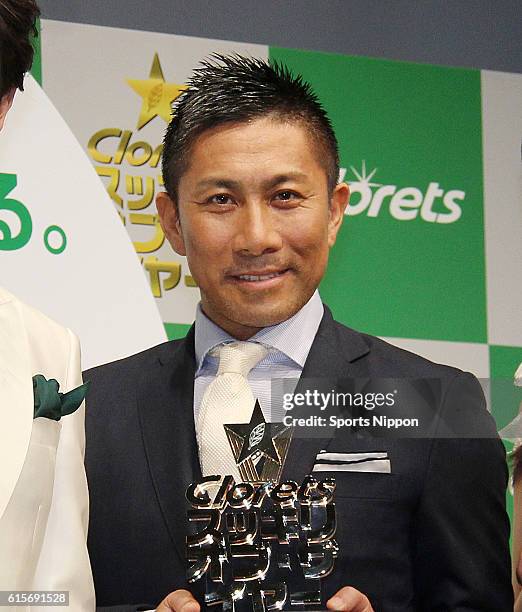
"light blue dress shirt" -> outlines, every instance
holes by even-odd
[[[293,316],[279,324],[263,328],[248,340],[261,343],[269,349],[268,353],[250,372],[247,378],[255,398],[259,400],[266,422],[281,422],[285,413],[278,392],[272,393],[272,385],[283,379],[291,379],[285,383],[285,392],[293,391],[300,376],[323,315],[324,308],[317,289],[308,302]],[[209,354],[212,348],[222,343],[236,340],[209,319],[198,304],[195,323],[195,338],[196,370],[194,390],[194,418],[196,425],[200,405],[206,388],[215,377],[218,369],[218,358]]]

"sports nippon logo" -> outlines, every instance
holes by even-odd
[[[369,217],[378,217],[387,207],[391,216],[399,221],[410,221],[419,217],[424,221],[431,223],[450,224],[459,220],[462,214],[462,207],[457,203],[463,201],[466,194],[461,190],[454,190],[444,191],[437,182],[430,182],[424,193],[417,187],[407,187],[399,188],[395,185],[385,185],[371,181],[377,172],[377,167],[367,174],[365,160],[360,173],[351,165],[350,169],[356,180],[346,179],[349,184],[351,193],[350,202],[346,209],[345,214],[349,216],[354,216],[364,213]],[[340,168],[339,181],[345,180],[347,168]]]

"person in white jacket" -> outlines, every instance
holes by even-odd
[[[71,414],[56,420],[42,416],[34,419],[33,376],[38,374],[58,382],[63,393],[81,385],[80,352],[78,340],[74,334],[25,304],[0,287],[0,589],[5,591],[52,590],[69,591],[69,610],[77,612],[94,610],[94,594],[86,541],[88,518],[88,492],[83,464],[84,448],[84,404]]]
[[[41,591],[67,591],[69,600],[68,610],[75,612],[92,612],[95,608],[94,590],[86,543],[88,520],[88,492],[83,462],[85,441],[84,428],[84,403],[76,404],[60,414],[62,394],[81,386],[80,346],[76,336],[0,287],[0,590],[13,593],[8,600],[14,604],[1,610],[47,611],[50,602],[60,603],[60,595],[42,595]],[[34,0],[0,0],[0,130],[13,100],[16,89],[23,89],[23,76],[32,64],[31,35],[36,34],[35,22],[39,12]],[[54,402],[53,410],[45,412],[43,398],[36,393],[44,389]],[[32,602],[26,591],[39,591]],[[33,390],[36,379],[42,385]],[[16,605],[26,601],[31,607]]]

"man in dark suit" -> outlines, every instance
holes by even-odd
[[[353,380],[385,378],[411,382],[406,409],[427,421],[433,436],[412,438],[380,437],[354,427],[295,432],[281,478],[299,480],[315,470],[319,476],[335,475],[340,553],[334,571],[323,583],[328,608],[355,612],[425,610],[508,610],[512,607],[507,520],[504,505],[506,470],[504,453],[478,384],[472,376],[434,363],[336,323],[316,292],[345,212],[349,192],[347,184],[338,183],[337,143],[328,118],[309,86],[283,68],[237,56],[204,63],[177,106],[165,139],[163,165],[166,193],[158,194],[157,205],[164,232],[177,253],[187,256],[190,270],[202,293],[195,324],[185,339],[164,344],[134,356],[87,372],[84,379],[92,381],[86,416],[87,439],[86,461],[91,500],[89,547],[99,607],[116,610],[198,611],[202,587],[185,582],[184,539],[186,534],[184,492],[187,485],[201,477],[205,444],[203,413],[212,415],[211,388],[223,373],[214,351],[229,342],[263,345],[265,352],[245,377],[263,406],[270,396],[262,379],[300,377],[298,390],[310,389],[320,379],[327,389],[346,390]]]

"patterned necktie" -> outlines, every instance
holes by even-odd
[[[219,358],[219,365],[216,377],[208,386],[202,399],[197,422],[197,432],[200,462],[203,476],[210,475],[233,475],[237,482],[242,482],[238,471],[223,424],[249,423],[254,407],[255,399],[246,377],[250,371],[267,353],[267,349],[259,343],[249,342],[236,342],[220,345],[214,350]]]

